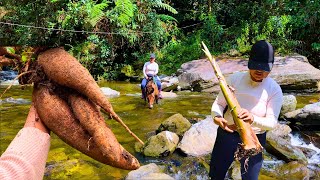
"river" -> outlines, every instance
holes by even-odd
[[[108,87],[120,92],[120,96],[109,99],[116,112],[123,120],[126,125],[143,141],[147,141],[147,134],[156,130],[162,121],[174,114],[180,113],[188,119],[203,119],[206,115],[210,115],[210,109],[216,95],[207,93],[185,92],[179,92],[177,98],[172,98],[162,99],[158,105],[155,105],[153,109],[148,109],[147,106],[140,97],[140,89],[138,84],[125,82],[99,82],[100,87]],[[127,175],[129,171],[117,169],[100,163],[84,155],[70,147],[51,132],[52,137],[50,151],[48,157],[44,179],[100,179],[122,179]],[[1,109],[0,126],[0,154],[2,154],[20,129],[22,128],[28,112],[31,100],[32,86],[25,87],[22,91],[21,86],[13,86],[2,98],[0,102]],[[195,158],[183,157],[175,153],[169,157],[161,158],[149,158],[134,152],[135,139],[128,134],[120,124],[110,119],[105,119],[107,124],[109,125],[120,143],[130,152],[138,158],[141,164],[147,164],[153,162],[159,165],[170,164],[166,167],[168,172],[174,172],[173,176],[177,179],[183,179],[193,177],[197,179],[208,179],[207,174],[205,170]],[[310,100],[320,98],[319,94],[302,94],[297,95],[298,109],[309,103]],[[7,86],[0,86],[0,92],[3,92]]]

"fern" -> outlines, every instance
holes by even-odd
[[[165,22],[172,21],[176,21],[177,23],[177,19],[176,19],[173,17],[168,15],[160,14],[158,15],[157,15],[161,21]]]
[[[128,24],[131,20],[131,19],[134,15],[134,13],[135,5],[130,1],[132,0],[115,0],[115,5],[116,5],[114,9],[115,12],[118,16],[118,18],[116,19],[119,23],[120,25],[124,26]]]
[[[152,1],[151,4],[154,8],[155,7],[163,9],[168,11],[174,14],[177,14],[178,13],[174,8],[169,5],[165,3],[161,3],[163,2],[160,0],[150,0]]]
[[[105,14],[103,10],[108,6],[107,2],[102,2],[102,3],[94,5],[89,11],[90,11],[89,16],[87,20],[91,25],[93,28],[105,15]]]

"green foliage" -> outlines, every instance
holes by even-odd
[[[97,4],[93,5],[94,6],[89,10],[87,19],[85,21],[89,22],[93,28],[94,27],[95,27],[97,23],[103,19],[105,15],[104,11],[103,10],[108,6],[107,2],[108,1]]]
[[[168,4],[164,3],[160,0],[149,0],[149,3],[150,1],[152,7],[155,7],[163,9],[168,11],[174,14],[175,14],[179,13],[172,7]]]
[[[247,22],[242,29],[242,33],[241,33],[240,37],[239,37],[236,39],[239,52],[242,53],[246,53],[250,51],[251,47],[249,40],[249,26]]]
[[[0,45],[45,46],[53,47],[63,46],[77,58],[96,78],[115,79],[124,74],[130,76],[135,72],[140,73],[144,62],[148,60],[148,54],[156,51],[161,73],[174,73],[184,62],[199,58],[203,55],[200,46],[200,42],[204,41],[215,55],[228,52],[233,49],[247,56],[253,43],[262,39],[266,39],[273,45],[277,52],[283,54],[295,52],[308,56],[310,62],[317,66],[320,53],[320,1],[308,1],[290,0],[246,1],[222,0],[211,1],[203,0],[85,0],[78,1],[72,0],[37,0],[31,1],[1,0],[0,5],[0,21],[28,25],[26,26],[11,26],[0,24]],[[48,30],[37,28],[31,28],[27,26],[61,29],[66,31]],[[104,33],[91,34],[83,31],[98,32]],[[23,56],[25,61],[30,57]]]
[[[90,35],[86,41],[82,43],[72,47],[69,51],[72,55],[78,59],[91,73],[95,77],[102,76],[106,79],[116,79],[117,73],[114,71],[119,70],[117,64],[113,61],[112,52],[112,46],[104,39],[99,38],[99,36],[95,35]]]
[[[130,1],[132,0],[115,0],[115,6],[111,12],[110,13],[109,17],[111,21],[115,21],[117,24],[117,26],[124,26],[128,25],[131,21],[134,15],[134,13],[135,5]]]
[[[157,61],[159,61],[159,63],[160,73],[169,74],[175,73],[177,69],[179,69],[182,64],[189,61],[197,59],[201,57],[202,53],[200,45],[201,41],[200,33],[187,37],[184,37],[182,41],[171,40],[168,44],[163,47],[157,56]]]
[[[133,67],[130,65],[124,65],[124,67],[122,67],[121,72],[122,73],[124,73],[127,77],[131,77],[135,75],[135,73]]]
[[[312,43],[311,45],[313,50],[319,52],[320,52],[320,43]]]
[[[203,40],[208,46],[209,48],[213,48],[215,52],[220,52],[224,50],[222,44],[223,43],[222,39],[225,33],[222,25],[219,24],[216,18],[217,17],[213,15],[209,15],[204,18],[204,24],[202,28],[201,35],[201,36]]]

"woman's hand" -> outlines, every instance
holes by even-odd
[[[231,133],[235,131],[233,130],[236,130],[236,125],[229,125],[227,124],[227,120],[223,119],[225,118],[219,116],[215,116],[214,119],[214,123],[218,125],[223,129]]]
[[[34,103],[32,103],[30,108],[28,116],[25,123],[24,127],[34,127],[44,132],[45,133],[46,133],[50,134],[50,130],[46,127],[39,117],[33,104]]]
[[[240,112],[238,114],[238,118],[239,118],[244,121],[250,124],[252,124],[254,120],[254,118],[252,114],[246,109],[244,109],[242,108]]]

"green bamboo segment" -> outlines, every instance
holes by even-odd
[[[262,151],[262,147],[256,135],[253,131],[250,124],[245,122],[238,118],[238,113],[241,109],[241,108],[237,100],[233,91],[229,86],[226,81],[215,59],[211,54],[206,45],[202,42],[204,52],[208,58],[210,63],[211,64],[218,79],[221,90],[227,102],[228,106],[231,110],[232,117],[234,122],[237,127],[237,131],[239,134],[243,143],[237,153],[240,153],[235,155],[237,160],[238,159],[239,159],[257,154]]]

